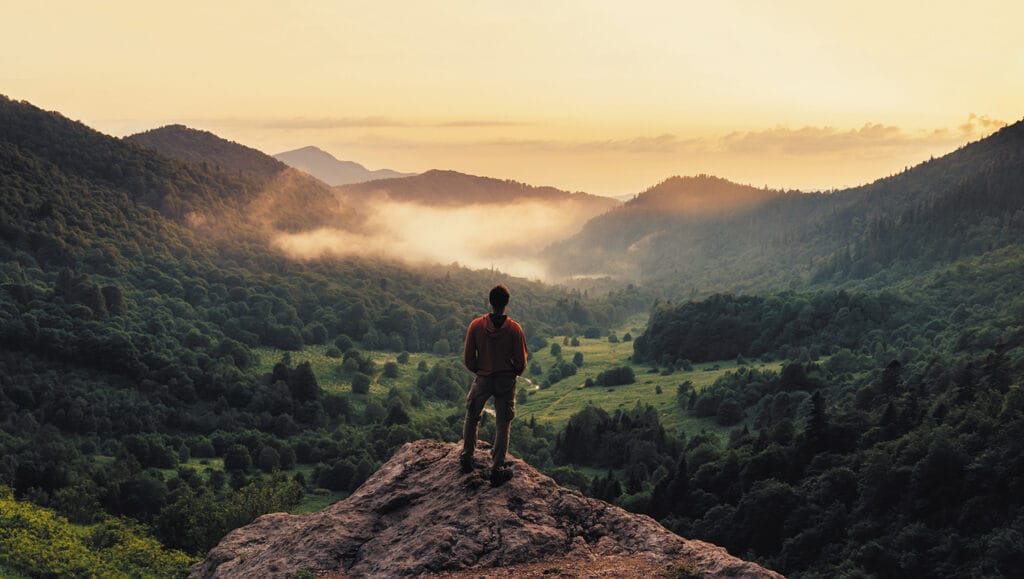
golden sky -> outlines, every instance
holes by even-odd
[[[635,193],[673,174],[711,173],[745,183],[804,189],[841,187],[866,182],[954,149],[1024,115],[1024,42],[1020,41],[1024,1],[985,1],[642,1],[304,1],[46,2],[0,0],[0,93],[59,112],[116,136],[172,123],[185,123],[272,153],[312,144],[370,167],[414,171],[442,168],[610,195]]]

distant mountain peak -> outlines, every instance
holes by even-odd
[[[624,210],[631,209],[665,211],[688,214],[707,214],[720,213],[752,206],[782,195],[782,191],[744,185],[716,176],[705,174],[691,176],[672,176],[642,192],[624,205]]]
[[[301,148],[276,154],[275,158],[295,168],[308,173],[330,185],[334,186],[350,184],[382,179],[403,177],[413,175],[412,173],[402,173],[388,169],[370,170],[363,165],[354,161],[340,160],[330,153],[315,146],[306,146]]]
[[[482,445],[476,452],[477,470],[466,475],[459,470],[457,445],[422,440],[406,444],[350,497],[319,512],[297,515],[278,513],[265,515],[227,535],[192,571],[193,576],[204,578],[239,576],[286,577],[300,569],[343,576],[417,576],[465,572],[471,577],[544,576],[555,573],[559,576],[632,576],[644,572],[653,574],[675,566],[708,577],[777,578],[781,575],[732,556],[722,547],[677,536],[647,516],[635,514],[562,487],[521,460],[511,460],[515,472],[512,480],[495,489],[488,484],[483,468],[490,456]],[[528,570],[539,566],[534,576]]]

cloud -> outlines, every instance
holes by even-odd
[[[361,128],[397,128],[413,126],[409,123],[398,119],[380,116],[371,116],[367,117],[335,117],[313,118],[299,117],[274,119],[229,117],[219,118],[195,119],[199,123],[222,127],[291,130],[326,129]]]
[[[404,148],[455,148],[462,147],[499,149],[514,151],[553,152],[587,155],[614,154],[645,155],[674,155],[681,154],[704,155],[724,154],[745,156],[764,155],[798,157],[852,155],[862,158],[875,158],[939,147],[956,147],[966,140],[980,138],[1007,124],[987,116],[971,114],[966,122],[953,129],[909,130],[897,126],[869,122],[858,128],[847,129],[825,126],[808,126],[793,128],[782,125],[762,130],[732,132],[718,137],[684,138],[672,133],[619,139],[590,140],[526,139],[500,139],[485,141],[440,142],[376,135],[364,135],[352,144],[366,146]]]
[[[842,130],[830,127],[805,127],[794,129],[782,126],[759,131],[729,133],[716,142],[721,151],[742,154],[755,154],[774,153],[786,155],[813,155],[854,151],[880,147],[889,148],[908,144],[918,139],[903,132],[900,128],[895,126],[869,123],[858,129]]]
[[[990,118],[986,115],[978,115],[971,113],[966,122],[958,127],[964,135],[972,136],[980,132],[991,132],[1007,125],[1006,122]]]
[[[501,127],[528,126],[528,123],[508,121],[490,120],[456,120],[431,124],[426,126],[438,128],[478,128]]]
[[[879,158],[936,147],[950,147],[962,144],[965,139],[973,139],[982,137],[1007,124],[1001,121],[972,114],[965,123],[958,127],[959,131],[954,131],[944,128],[910,131],[891,125],[868,123],[857,129],[844,130],[831,127],[805,127],[794,129],[782,126],[760,131],[740,132],[731,133],[717,140],[716,145],[723,152],[745,155],[820,156],[849,155],[865,158]]]
[[[315,118],[299,117],[274,119],[229,117],[197,119],[191,119],[188,123],[220,127],[268,129],[277,130],[322,130],[362,128],[478,128],[524,126],[525,123],[499,120],[477,119],[460,119],[427,123],[410,121],[383,116],[369,116],[367,117],[327,117]]]
[[[643,136],[625,139],[614,139],[579,141],[532,139],[502,139],[475,143],[474,146],[515,149],[528,149],[544,151],[573,152],[585,154],[626,153],[630,154],[673,153],[689,148],[693,148],[705,141],[701,139],[692,139],[684,140],[672,134],[666,133],[656,136]]]

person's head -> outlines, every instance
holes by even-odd
[[[499,284],[490,290],[489,297],[489,301],[493,311],[498,314],[503,313],[509,302],[510,298],[510,293],[508,288],[503,284]]]

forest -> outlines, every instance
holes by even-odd
[[[1022,130],[1018,124],[952,154],[856,190],[810,194],[739,189],[707,176],[698,178],[739,201],[701,227],[690,217],[666,217],[640,257],[642,283],[619,282],[610,292],[585,292],[512,277],[512,315],[524,324],[534,356],[528,375],[540,389],[519,392],[525,409],[556,389],[599,402],[577,406],[565,419],[523,415],[513,423],[512,452],[567,486],[653,517],[681,535],[721,544],[732,552],[792,576],[1010,576],[1024,564],[1021,443],[1024,438],[1024,297]],[[482,313],[496,273],[453,265],[417,267],[368,256],[298,261],[267,248],[271,233],[319,227],[331,200],[329,187],[292,175],[289,188],[271,187],[291,171],[259,154],[211,141],[200,160],[176,155],[161,141],[111,138],[58,115],[0,98],[0,521],[0,575],[180,576],[227,532],[266,512],[318,508],[358,487],[399,445],[415,439],[457,440],[468,376],[457,359],[467,321]],[[641,211],[624,211],[630,229],[619,230],[614,209],[560,248],[569,257],[586,236],[613,229],[626,247],[650,233]],[[155,562],[147,572],[127,564],[125,553],[144,553]],[[672,244],[698,241],[682,254]],[[611,236],[607,255],[621,257]],[[651,403],[668,399],[672,414]]]

